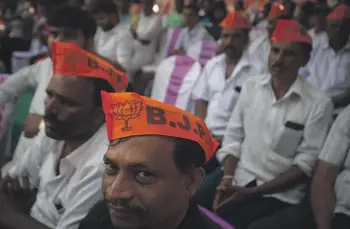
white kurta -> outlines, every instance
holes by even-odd
[[[259,37],[252,41],[251,42],[248,46],[247,50],[248,54],[253,56],[257,59],[262,63],[267,66],[268,62],[268,57],[270,52],[271,46],[270,40],[267,33],[263,35],[260,35]]]
[[[350,105],[338,116],[328,136],[323,149],[319,157],[320,160],[327,162],[339,168],[339,172],[335,184],[336,204],[335,208],[334,213],[342,213],[350,216],[350,153],[350,136]]]
[[[221,163],[228,154],[240,158],[234,176],[238,186],[244,186],[255,180],[259,186],[270,181],[289,169],[294,165],[299,167],[306,175],[311,176],[318,157],[321,151],[332,121],[333,108],[330,99],[321,91],[299,76],[282,99],[277,100],[271,86],[271,74],[267,74],[249,79],[243,86],[240,96],[230,120],[224,136],[222,147],[216,155]],[[306,184],[301,184],[283,192],[267,195],[288,203],[295,204],[301,201],[306,194]]]
[[[182,29],[177,42],[175,46],[175,50],[179,50],[180,49],[186,52],[193,45],[201,41],[208,40],[214,40],[214,38],[209,34],[207,30],[202,24],[198,23],[195,27],[190,30],[189,29],[188,27]]]
[[[162,23],[161,16],[156,14],[153,14],[149,16],[144,15],[144,13],[141,13],[140,18],[136,30],[139,39],[145,40],[149,40],[152,42],[147,45],[143,45],[139,40],[133,40],[133,49],[134,51],[131,63],[131,72],[133,73],[136,71],[140,70],[143,65],[151,64],[155,56],[158,46],[162,27]]]
[[[36,200],[31,210],[30,215],[35,219],[50,228],[61,229],[75,229],[79,227],[80,222],[97,202],[103,199],[103,196],[101,188],[102,176],[104,170],[103,157],[108,148],[106,127],[104,124],[90,139],[67,156],[61,159],[59,165],[60,174],[56,175],[56,167],[61,154],[64,143],[63,141],[55,141],[47,137],[44,132],[40,133],[32,147],[27,150],[11,169],[8,174],[12,177],[20,177],[26,175],[29,177],[32,186],[38,188]]]
[[[252,60],[245,54],[243,55],[228,79],[225,78],[226,70],[226,54],[222,54],[215,57],[208,62],[205,67],[193,90],[193,96],[195,100],[203,100],[208,102],[207,116],[206,116],[205,121],[212,134],[218,136],[223,136],[232,112],[239,96],[241,87],[244,82],[251,77],[262,74],[262,66],[257,62]]]
[[[127,70],[131,59],[133,50],[132,41],[132,37],[128,27],[120,22],[119,24],[109,31],[104,31],[100,28],[98,28],[95,37],[95,48],[97,53],[102,56],[112,61],[116,61],[120,64]]]

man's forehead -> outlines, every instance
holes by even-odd
[[[62,91],[68,91],[74,89],[72,90],[78,91],[76,90],[81,90],[80,93],[83,92],[86,94],[91,93],[89,92],[93,89],[93,85],[85,77],[72,75],[54,75],[51,79],[49,84],[48,89],[54,89]]]
[[[273,41],[271,44],[272,47],[275,48],[286,49],[284,50],[294,49],[297,44],[294,42],[281,42]]]
[[[112,141],[110,145],[106,154],[107,158],[118,164],[139,164],[152,165],[163,164],[168,163],[173,161],[173,152],[175,145],[171,140],[158,136],[135,136],[128,139],[124,141],[119,142],[118,140]]]
[[[223,28],[222,31],[223,34],[232,35],[241,35],[243,34],[243,30],[242,29],[228,28]]]

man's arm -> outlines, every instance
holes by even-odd
[[[37,66],[35,65],[31,65],[33,66],[28,66],[23,68],[14,74],[10,76],[9,77],[5,82],[0,85],[0,106],[6,105],[5,104],[13,101],[29,90],[32,89],[36,88],[37,84],[36,80],[35,79],[37,72]]]
[[[304,132],[303,139],[300,145],[297,149],[297,154],[293,161],[293,166],[288,170],[272,180],[254,188],[253,187],[254,193],[261,194],[270,194],[284,191],[300,183],[307,181],[307,178],[311,176],[319,154],[321,151],[328,132],[328,130],[332,122],[332,116],[333,112],[332,105],[330,101],[326,104],[320,104],[315,106],[310,118],[306,121]]]
[[[132,36],[128,33],[126,33],[122,39],[120,40],[120,44],[122,45],[118,45],[116,52],[116,58],[118,62],[124,69],[128,69],[128,65],[131,59],[132,55],[133,48],[132,41]]]
[[[7,210],[1,211],[0,224],[0,228],[9,229],[51,229],[30,217],[29,215],[12,211],[7,208]]]
[[[311,203],[316,223],[318,229],[330,229],[333,216],[333,213],[336,202],[334,188],[334,184],[339,170],[343,165],[345,160],[348,155],[349,144],[350,112],[350,106],[341,113],[334,123],[325,143],[319,158],[318,164],[311,184]]]
[[[339,169],[338,167],[324,161],[320,160],[317,165],[315,174],[312,181],[311,188],[311,204],[314,215],[315,221],[316,221],[317,229],[331,229],[331,222],[332,222],[334,207],[335,209],[336,199],[334,189],[334,185]]]
[[[208,102],[203,100],[198,100],[196,103],[195,111],[195,115],[203,120],[206,118],[207,114]]]

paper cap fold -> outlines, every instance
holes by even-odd
[[[341,4],[339,5],[331,11],[331,13],[327,16],[327,20],[342,20],[346,18],[350,18],[350,7],[344,4]]]
[[[53,71],[54,75],[73,75],[87,77],[97,78],[105,80],[109,82],[116,92],[120,92],[125,91],[128,85],[128,80],[127,75],[123,72],[117,69],[111,64],[107,61],[95,55],[84,50],[76,45],[71,43],[61,42],[54,42],[52,45],[52,51]]]
[[[101,93],[104,113],[106,122],[109,142],[110,141],[121,138],[133,136],[154,135],[166,136],[186,139],[197,142],[202,148],[205,153],[206,161],[208,161],[214,154],[218,146],[218,142],[212,138],[211,134],[203,120],[190,113],[173,106],[157,101],[147,97],[141,96],[135,93],[109,93],[102,91]]]

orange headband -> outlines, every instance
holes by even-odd
[[[82,49],[74,44],[70,43],[60,42],[54,42],[52,45],[52,53],[53,69],[54,75],[75,75],[79,76],[97,78],[105,80],[109,82],[116,92],[121,92],[126,90],[128,83],[128,79],[125,73],[118,70],[112,65],[106,61],[99,57]]]
[[[206,160],[207,161],[212,157],[218,147],[218,143],[213,139],[208,129],[203,120],[185,111],[173,106],[165,104],[147,97],[141,96],[135,93],[109,93],[102,91],[101,93],[108,134],[108,139],[110,140],[132,136],[149,135],[157,135],[182,138],[197,142],[205,152]]]
[[[274,32],[271,37],[272,41],[283,42],[299,42],[312,44],[312,39],[308,34],[306,30],[297,22],[294,20],[278,20],[275,31]]]

